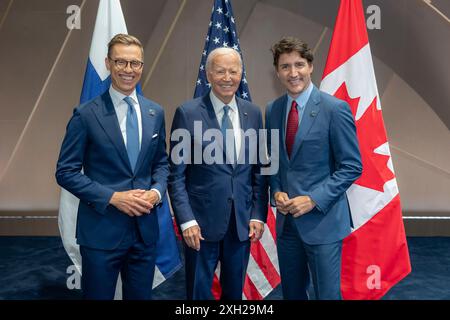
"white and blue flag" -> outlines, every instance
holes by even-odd
[[[105,65],[105,57],[107,56],[108,44],[115,34],[122,33],[127,34],[127,29],[119,0],[100,0],[84,79],[83,86],[80,98],[80,103],[86,102],[101,94],[109,89],[111,83],[110,74]],[[155,273],[153,289],[174,273],[181,268],[181,261],[174,231],[172,217],[167,199],[163,194],[163,200],[162,205],[157,207],[156,212],[158,218],[160,233],[157,245],[157,253]],[[74,196],[62,188],[61,193],[58,223],[61,236],[64,247],[79,273],[81,274],[81,257],[79,247],[76,243],[75,232],[79,199]],[[137,91],[141,91],[140,86],[138,86]]]

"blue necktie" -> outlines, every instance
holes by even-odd
[[[136,163],[139,155],[139,136],[138,119],[132,101],[130,97],[126,97],[123,99],[128,105],[127,117],[126,121],[127,151],[130,163],[133,171],[135,170]]]
[[[223,108],[224,112],[224,116],[223,114],[221,129],[224,140],[224,147],[225,153],[231,161],[231,157],[229,157],[229,152],[227,152],[227,147],[226,149],[227,144],[231,145],[233,146],[233,150],[235,151],[235,144],[233,126],[230,118],[229,115],[230,106],[226,105]],[[227,136],[226,134],[227,130],[232,130],[233,133],[231,141],[227,141]],[[236,152],[234,152],[234,154],[232,165],[234,167],[236,163]]]

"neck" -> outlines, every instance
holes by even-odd
[[[124,95],[129,96],[134,92],[135,88],[134,88],[131,90],[124,91],[118,88],[113,84],[112,83],[112,87],[115,88],[113,89],[120,93]]]

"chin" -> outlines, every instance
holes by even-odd
[[[304,90],[304,87],[300,87],[302,88],[296,88],[291,91],[296,95],[300,95]]]
[[[122,91],[126,92],[130,92],[133,91],[134,87],[135,86],[129,86],[125,87],[122,87]]]

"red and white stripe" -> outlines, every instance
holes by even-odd
[[[262,300],[275,288],[280,284],[280,274],[276,246],[276,228],[275,221],[276,213],[274,208],[269,207],[267,221],[265,225],[265,230],[262,237],[259,241],[251,243],[250,254],[246,277],[244,285],[243,296],[243,300]],[[220,263],[215,271],[215,275],[212,290],[215,299],[219,299],[221,294],[219,281],[220,269]]]
[[[280,274],[276,246],[276,235],[275,220],[276,212],[269,206],[268,213],[267,222],[265,225],[265,230],[261,239],[257,242],[251,244],[250,256],[247,270],[247,274],[244,286],[243,298],[249,300],[260,300],[264,298],[275,288],[280,284]]]

